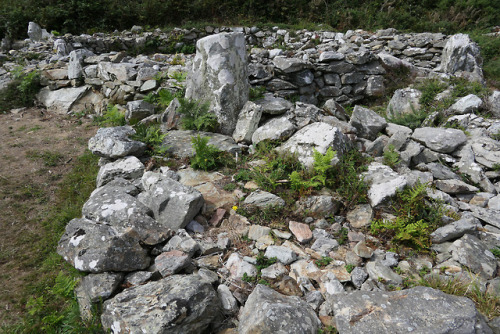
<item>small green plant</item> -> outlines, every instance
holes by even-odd
[[[416,86],[417,89],[421,91],[422,94],[419,100],[419,103],[424,106],[429,106],[433,103],[436,96],[447,88],[447,84],[438,79],[426,79]]]
[[[392,168],[395,168],[397,164],[398,164],[400,160],[400,155],[398,154],[400,153],[395,150],[395,146],[392,144],[388,145],[388,146],[386,151],[384,151],[383,156],[384,160],[384,164]]]
[[[430,269],[427,266],[423,266],[419,271],[419,275],[420,277],[424,277],[426,275],[430,273]]]
[[[234,179],[235,181],[239,181],[246,182],[252,180],[251,173],[248,169],[240,169],[236,175],[235,174]]]
[[[196,154],[191,158],[191,166],[195,169],[201,169],[206,171],[215,169],[222,164],[220,159],[222,151],[213,145],[208,145],[209,137],[202,137],[198,134],[196,137],[192,137],[192,146]]]
[[[266,268],[277,262],[277,258],[276,257],[266,258],[262,252],[261,252],[257,255],[256,260],[257,262],[256,267],[259,273],[260,273],[261,270]]]
[[[500,141],[500,131],[494,134],[491,134],[490,137],[495,140]]]
[[[327,173],[332,167],[331,162],[334,157],[336,153],[330,146],[327,151],[324,155],[319,152],[315,149],[313,149],[313,159],[314,157],[313,167],[312,171],[303,170],[299,172],[300,171],[293,171],[289,176],[291,183],[292,189],[299,191],[303,191],[309,189],[326,186]]]
[[[215,131],[219,126],[216,115],[209,112],[209,103],[205,102],[197,101],[188,99],[180,98],[179,100],[180,106],[176,111],[184,116],[181,119],[181,127],[186,130],[208,131],[211,132]]]
[[[185,60],[183,59],[182,55],[176,53],[173,58],[171,62],[169,63],[172,65],[183,65],[185,64]]]
[[[164,155],[168,152],[168,147],[163,144],[164,139],[167,135],[162,133],[159,125],[154,125],[148,126],[140,124],[140,125],[135,126],[136,133],[130,137],[134,140],[140,141],[146,144],[147,148],[146,153],[150,155]]]
[[[466,96],[472,94],[482,97],[488,93],[488,89],[484,87],[481,83],[470,81],[463,78],[453,78],[449,81],[453,85],[452,90],[452,97],[457,98]]]
[[[178,81],[179,82],[184,82],[186,80],[187,76],[187,72],[186,72],[175,71],[170,74],[169,75],[170,78]]]
[[[227,184],[222,188],[226,191],[230,192],[234,191],[237,187],[237,185],[233,183],[229,183]]]
[[[495,246],[497,247],[490,249],[490,250],[495,257],[499,259],[500,259],[500,248],[499,246]]]
[[[256,166],[252,168],[251,173],[252,178],[258,185],[262,189],[266,191],[275,191],[278,186],[282,185],[281,181],[289,179],[289,176],[292,172],[302,170],[303,168],[296,155],[290,154],[279,154],[274,151],[268,152],[264,158],[267,162],[263,165]]]
[[[45,166],[50,167],[54,167],[62,163],[64,157],[61,153],[57,152],[46,151],[42,152],[29,151],[28,153],[27,151],[27,156],[32,159],[38,159],[43,161]]]
[[[120,111],[116,105],[115,105],[109,104],[111,105],[108,105],[106,110],[103,115],[104,116],[98,117],[97,116],[94,120],[99,126],[108,127],[118,126],[122,126],[126,125],[125,115],[123,111]]]
[[[421,126],[422,122],[425,120],[428,115],[428,113],[423,109],[419,110],[417,110],[411,113],[403,114],[393,117],[389,118],[389,121],[396,124],[406,126],[414,130],[415,129]]]
[[[316,260],[315,263],[318,267],[324,267],[328,265],[333,259],[329,257],[325,256],[322,256],[321,259]]]
[[[242,277],[242,281],[249,283],[253,283],[257,281],[257,277],[255,276],[251,276],[249,275],[245,272]]]
[[[41,88],[40,81],[40,75],[38,71],[32,71],[27,73],[19,66],[12,70],[11,73],[13,80],[6,85],[8,86],[1,90],[0,91],[0,112],[6,111],[10,109],[22,107],[30,107],[34,105],[35,97]]]
[[[342,227],[339,232],[335,233],[334,235],[336,238],[339,244],[339,245],[343,245],[347,242],[348,238],[348,234],[349,230],[346,228]]]
[[[319,329],[318,330],[318,334],[338,334],[338,332],[336,328],[330,325],[329,325]]]
[[[180,98],[184,95],[184,91],[183,90],[179,90],[175,92],[170,91],[172,90],[165,89],[161,89],[156,93],[149,93],[143,100],[154,105],[159,109],[164,109],[170,105],[171,101],[175,98]]]
[[[262,98],[263,97],[266,90],[265,86],[258,86],[254,87],[250,87],[249,96],[249,100],[251,101],[255,101]]]
[[[396,215],[395,219],[391,221],[387,220],[376,219],[372,221],[371,228],[371,233],[381,235],[393,243],[410,247],[416,250],[427,250],[430,245],[430,233],[440,226],[443,209],[438,203],[432,202],[425,198],[427,193],[427,184],[423,183],[417,183],[414,187],[408,188],[398,192],[394,199],[392,207]]]
[[[356,266],[351,264],[347,264],[345,267],[346,271],[349,273],[351,273],[356,267]]]

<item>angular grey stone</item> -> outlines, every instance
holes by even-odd
[[[497,268],[497,262],[496,258],[486,246],[477,238],[471,235],[467,234],[455,241],[451,249],[453,261],[454,260],[467,267],[474,273],[478,274],[485,279],[491,279],[495,277]]]
[[[352,249],[355,254],[362,258],[370,259],[371,258],[373,254],[373,250],[369,247],[366,245],[365,241],[359,241]]]
[[[90,86],[80,86],[82,87],[68,88],[63,88],[56,90],[51,90],[47,87],[42,88],[36,97],[39,102],[51,111],[61,114],[66,114],[74,111],[74,107],[90,90]]]
[[[476,234],[481,227],[482,227],[479,221],[476,218],[472,217],[470,218],[463,218],[461,219],[441,227],[431,233],[431,239],[433,243],[441,243],[459,238],[466,234]]]
[[[286,267],[281,262],[277,262],[268,267],[261,270],[262,276],[263,278],[267,278],[274,279],[281,277],[286,274],[288,273],[288,271]]]
[[[361,51],[351,52],[347,53],[345,58],[348,63],[356,64],[357,65],[361,65],[366,63],[371,60],[372,57],[370,52],[367,50],[359,50]]]
[[[370,76],[367,81],[367,84],[365,90],[366,95],[374,97],[383,96],[385,92],[385,88],[383,76],[377,76]]]
[[[239,308],[236,300],[227,286],[223,284],[220,284],[217,290],[219,299],[221,302],[224,313],[229,314],[233,314],[237,312]]]
[[[373,162],[368,167],[368,171],[362,174],[365,180],[366,181],[371,183],[368,192],[368,196],[371,206],[375,207],[396,194],[397,190],[402,190],[407,184],[407,179],[404,175],[400,175],[395,172],[389,167],[379,163]]]
[[[322,256],[328,256],[330,252],[338,248],[339,244],[337,240],[330,238],[321,237],[316,239],[311,247],[311,249],[318,253]]]
[[[134,156],[129,156],[106,164],[101,167],[98,173],[97,178],[97,187],[100,187],[118,177],[129,180],[134,180],[139,178],[143,175],[145,167],[139,159]]]
[[[212,322],[219,320],[221,309],[220,301],[210,283],[202,280],[196,275],[175,275],[163,279],[127,289],[104,303],[101,319],[103,326],[115,333],[126,331],[133,333],[164,334],[200,333],[207,329]]]
[[[477,44],[471,40],[467,34],[457,34],[451,36],[446,43],[441,58],[441,70],[446,73],[455,74],[460,74],[463,72],[469,73],[473,76],[469,79],[475,79],[475,81],[483,81],[482,65],[482,61],[479,48]]]
[[[246,197],[242,204],[246,205],[255,206],[259,208],[274,207],[281,207],[285,206],[285,201],[279,197],[271,193],[266,192],[261,190],[256,190]]]
[[[236,126],[239,113],[248,100],[249,88],[245,38],[243,33],[222,33],[208,36],[198,40],[196,44],[196,55],[193,61],[192,71],[188,76],[186,91],[186,98],[206,101],[210,103],[212,112],[216,115],[223,134],[232,135]]]
[[[497,227],[495,228],[500,228],[500,210],[488,209],[487,209],[472,205],[471,207],[472,213],[475,217],[488,224]]]
[[[72,80],[73,79],[80,79],[83,75],[83,65],[85,57],[94,56],[94,53],[88,50],[84,49],[80,49],[69,52],[69,61],[67,73],[68,73],[68,79]]]
[[[132,101],[126,103],[127,110],[125,116],[125,118],[130,122],[137,122],[145,118],[154,114],[154,106],[148,102],[141,100],[136,101]]]
[[[262,115],[262,107],[250,101],[248,101],[244,106],[239,115],[235,130],[232,135],[233,139],[237,142],[243,142],[248,143],[252,142],[252,137],[254,133],[257,129]]]
[[[153,275],[154,274],[148,271],[138,271],[126,275],[123,280],[124,285],[132,286],[141,285],[145,283],[150,280]]]
[[[135,155],[140,156],[146,150],[146,145],[141,142],[132,140],[128,137],[135,134],[135,130],[129,126],[102,128],[98,129],[97,134],[89,140],[88,147],[92,153],[105,158],[115,159],[130,155]]]
[[[373,212],[372,207],[368,204],[361,204],[356,206],[347,213],[346,217],[350,224],[355,228],[361,228],[369,226],[373,217]]]
[[[114,81],[116,80],[121,82],[125,82],[134,80],[137,74],[137,71],[134,64],[126,63],[122,63],[114,64],[116,63],[106,62],[102,61],[97,64],[98,76],[101,79],[105,81]]]
[[[296,127],[289,119],[286,115],[285,116],[273,118],[268,121],[258,128],[256,129],[251,138],[254,145],[264,140],[285,140],[289,138],[295,131]]]
[[[257,276],[257,271],[256,267],[252,264],[245,261],[243,259],[238,253],[232,253],[226,262],[225,267],[229,270],[230,276],[234,279],[243,277],[245,273],[249,276]]]
[[[173,250],[177,250],[181,251],[185,253],[190,257],[194,256],[195,253],[200,250],[200,246],[198,242],[191,237],[186,231],[182,229],[178,229],[175,234],[167,243],[162,249],[163,252],[168,252]]]
[[[374,140],[379,132],[383,131],[387,125],[387,121],[382,117],[373,111],[369,109],[356,105],[354,108],[353,113],[351,117],[350,124],[356,128],[360,137],[365,138],[370,140]]]
[[[286,265],[290,264],[296,260],[297,260],[297,255],[292,249],[282,246],[268,246],[264,255],[266,257],[269,259],[274,257],[280,262]]]
[[[158,70],[152,67],[143,67],[138,70],[137,79],[139,81],[145,81],[153,79],[159,72]]]
[[[477,96],[473,94],[470,94],[464,97],[463,97],[458,100],[448,109],[450,113],[457,115],[462,115],[464,114],[477,112],[479,110],[483,107],[483,101]]]
[[[451,153],[457,148],[462,145],[467,141],[467,137],[462,130],[445,128],[437,128],[426,127],[422,128],[416,128],[412,136],[413,139],[423,144],[430,149],[437,152],[444,153]]]
[[[484,136],[480,136],[482,137],[473,138],[471,145],[474,155],[475,160],[480,164],[490,169],[494,169],[494,165],[499,163],[500,159],[500,141],[494,140],[492,138]]]
[[[323,122],[316,122],[308,125],[301,129],[297,132],[281,146],[277,150],[281,152],[285,152],[296,153],[300,162],[309,167],[313,165],[313,149],[316,149],[319,153],[324,154],[326,153],[328,148],[331,147],[336,151],[336,156],[339,157],[348,149],[348,143],[347,138],[343,135],[339,129]]]
[[[203,195],[197,190],[191,187],[185,186],[175,180],[165,177],[158,173],[148,172],[142,176],[142,183],[148,196],[148,203],[146,203],[152,210],[155,218],[159,224],[174,230],[185,227],[198,213],[204,203]]]
[[[447,180],[451,179],[460,180],[460,177],[449,168],[446,166],[442,164],[438,163],[429,163],[425,166],[428,171],[432,173],[433,177],[436,179],[443,180]]]
[[[401,285],[403,281],[402,277],[400,276],[390,269],[390,267],[383,265],[380,260],[378,260],[366,263],[366,268],[370,278],[376,281],[382,280],[386,284]]]
[[[343,60],[345,57],[345,55],[341,53],[337,52],[330,51],[326,51],[321,53],[319,58],[319,62],[329,62],[335,60]]]
[[[190,157],[194,156],[195,152],[192,146],[192,138],[198,135],[202,137],[209,137],[208,145],[214,145],[220,150],[234,154],[241,153],[241,149],[235,142],[232,137],[216,133],[193,131],[173,130],[168,132],[168,134],[165,138],[162,145],[168,147],[167,152],[175,157],[182,158]]]
[[[470,185],[460,180],[456,180],[455,179],[451,180],[436,180],[435,183],[436,187],[440,190],[446,193],[451,194],[459,194],[474,193],[480,191],[477,187]]]
[[[500,195],[495,196],[488,200],[488,209],[493,210],[495,210],[500,211]]]
[[[487,107],[492,115],[497,118],[500,118],[500,91],[496,90],[492,92],[492,93],[488,98],[487,103]]]
[[[262,109],[262,113],[274,115],[279,115],[284,113],[292,108],[293,104],[289,101],[288,101],[283,98],[279,97],[275,97],[267,95],[263,98],[255,101],[255,104],[259,105]]]
[[[292,74],[292,82],[299,86],[303,86],[310,85],[314,80],[314,74],[310,71],[312,70],[307,69],[302,71],[296,72]]]
[[[368,277],[368,275],[365,270],[364,270],[360,267],[355,267],[351,273],[351,280],[354,286],[358,289],[360,289],[362,285],[366,280]]]
[[[294,90],[298,89],[298,87],[290,82],[280,79],[275,78],[268,82],[266,86],[267,90],[274,92],[286,90]]]
[[[269,235],[270,231],[271,233],[271,228],[270,228],[266,226],[255,225],[251,225],[249,229],[247,237],[251,240],[257,240],[263,236]]]
[[[92,303],[96,303],[108,299],[118,287],[124,277],[124,273],[110,273],[106,273],[96,274],[90,274],[82,278],[76,289],[80,291],[88,297]]]
[[[305,301],[295,296],[290,297],[284,296],[266,286],[259,284],[250,295],[240,316],[240,322],[238,328],[238,333],[242,334],[257,333],[317,333],[321,323],[314,311]]]
[[[147,250],[141,247],[134,231],[119,233],[114,227],[104,224],[100,224],[87,219],[73,219],[67,225],[65,231],[58,244],[57,253],[77,269],[81,271],[96,273],[111,271],[132,271],[144,269],[149,266],[150,260]]]
[[[413,114],[419,110],[421,106],[420,107],[419,101],[421,94],[419,90],[411,88],[407,88],[403,89],[399,89],[395,91],[387,107],[387,115],[390,117],[396,117],[407,114]]]
[[[145,94],[150,91],[157,88],[158,87],[158,83],[156,80],[152,79],[151,79],[144,82],[139,89],[140,92]]]
[[[191,262],[189,256],[183,252],[176,250],[171,251],[162,253],[155,258],[155,269],[164,277],[173,275],[178,273],[188,266]]]
[[[28,26],[28,30],[27,33],[29,37],[32,41],[41,41],[42,39],[42,30],[40,26],[37,23],[33,22],[29,22]]]
[[[312,66],[311,64],[297,58],[289,58],[280,56],[274,58],[273,61],[275,68],[284,73],[290,73],[297,72],[302,70],[311,68]]]
[[[487,325],[483,317],[469,298],[448,295],[438,290],[426,287],[415,287],[415,288],[391,292],[384,291],[378,292],[356,291],[346,295],[339,295],[333,305],[336,327],[339,333],[351,334],[360,333],[405,333],[409,332],[416,333],[493,333]]]

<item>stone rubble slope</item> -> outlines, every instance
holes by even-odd
[[[350,103],[383,92],[385,69],[403,63],[420,76],[457,74],[481,81],[479,53],[462,35],[447,40],[440,34],[399,34],[390,28],[373,34],[361,31],[342,33],[301,31],[296,37],[286,30],[261,31],[257,29],[233,28],[234,34],[210,35],[213,45],[244,35],[248,43],[263,47],[250,49],[247,78],[237,77],[229,67],[211,75],[211,81],[231,78],[265,85],[269,94],[252,104],[238,103],[239,117],[232,120],[227,134],[208,134],[215,145],[228,152],[241,154],[249,145],[275,136],[284,142],[278,150],[298,153],[302,164],[311,165],[313,147],[324,154],[330,146],[340,155],[353,147],[374,157],[363,177],[369,183],[368,204],[359,205],[340,215],[341,201],[329,192],[302,197],[296,204],[301,221],[291,220],[279,229],[258,225],[231,209],[245,195],[244,204],[262,209],[272,205],[287,205],[281,197],[263,190],[227,192],[221,188],[221,174],[196,171],[189,168],[146,171],[143,144],[129,138],[134,131],[130,126],[101,129],[89,142],[89,149],[102,158],[97,186],[82,210],[82,218],[70,221],[56,251],[78,270],[88,273],[76,289],[82,316],[89,317],[92,303],[104,301],[101,322],[114,333],[251,333],[316,333],[321,326],[335,326],[340,333],[427,332],[491,333],[498,330],[499,319],[485,319],[468,298],[451,296],[430,288],[404,289],[404,279],[423,270],[434,276],[477,283],[481,290],[499,296],[498,260],[490,250],[500,245],[500,174],[495,166],[500,162],[499,119],[482,117],[479,109],[497,117],[500,106],[495,91],[482,106],[471,107],[477,96],[455,101],[450,118],[458,117],[462,129],[423,127],[414,130],[388,122],[370,109],[356,105],[350,117],[339,103]],[[47,90],[65,95],[66,90],[87,87],[87,93],[61,107],[61,112],[76,111],[75,106],[106,106],[110,101],[121,104],[141,100],[145,93],[159,88],[148,83],[156,73],[188,70],[189,56],[185,66],[172,65],[173,55],[130,57],[123,53],[106,53],[111,37],[99,36],[65,36],[51,62],[42,60],[37,66],[45,70]],[[407,257],[376,247],[381,241],[366,232],[376,212],[388,205],[398,190],[416,184],[418,180],[429,183],[428,198],[441,200],[458,220],[443,215],[443,226],[432,233],[434,257],[423,254]],[[181,158],[193,155],[189,140],[196,132],[173,129],[168,131],[170,154]],[[391,100],[391,112],[405,114],[418,93],[396,92]],[[247,50],[243,44],[239,49],[217,47],[208,51],[207,63],[224,61]],[[130,47],[161,32],[144,33],[144,37],[127,32],[116,39]],[[400,155],[400,162],[394,169],[384,164],[383,154],[390,146]],[[140,118],[152,116],[138,103],[130,105],[129,115]],[[265,49],[281,41],[295,50],[295,57],[288,57],[279,49]],[[29,42],[29,50],[49,49],[50,42]],[[259,269],[259,256],[277,261],[265,269]],[[269,286],[248,282],[248,278],[259,273]],[[332,259],[325,267],[316,262],[326,256]],[[283,98],[299,94],[300,101],[293,103]],[[191,32],[191,42],[208,32]],[[152,114],[159,123],[166,118],[159,114]],[[175,82],[167,80],[164,87],[175,87]],[[70,49],[90,51],[65,54]],[[459,172],[473,181],[463,182]],[[447,73],[435,71],[438,64]],[[322,110],[315,105],[326,100]],[[347,231],[346,241],[338,236]],[[233,117],[234,110],[223,116]]]

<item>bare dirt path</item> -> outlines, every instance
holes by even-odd
[[[0,326],[18,321],[27,298],[23,294],[23,286],[28,283],[37,264],[30,260],[32,253],[38,251],[29,245],[44,232],[41,224],[55,198],[54,194],[58,184],[66,173],[71,170],[74,162],[86,149],[88,139],[95,134],[97,127],[88,119],[55,114],[41,109],[31,108],[15,113],[0,114]]]

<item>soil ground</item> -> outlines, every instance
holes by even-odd
[[[27,297],[24,288],[33,278],[38,263],[33,263],[32,256],[37,250],[30,246],[44,231],[42,223],[55,198],[55,192],[64,175],[70,171],[77,157],[86,150],[88,139],[96,133],[98,127],[89,119],[55,114],[45,110],[36,108],[28,108],[15,113],[0,114],[0,326],[18,321],[23,312]]]

